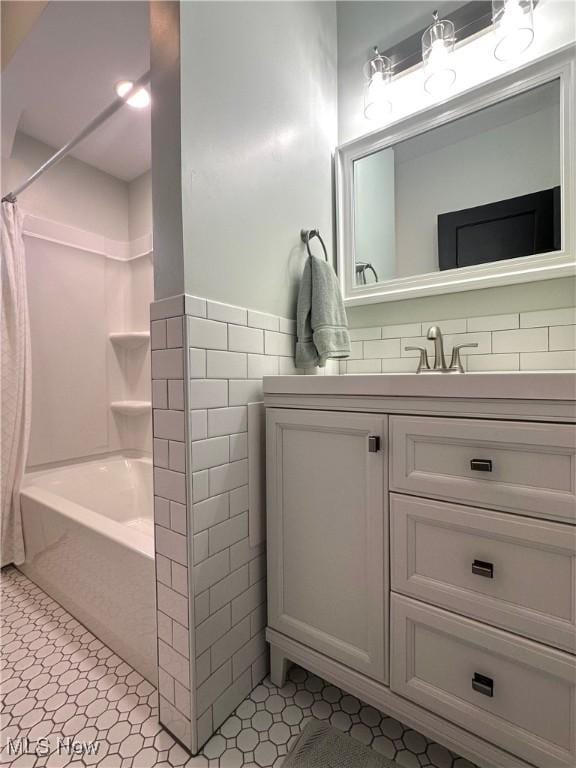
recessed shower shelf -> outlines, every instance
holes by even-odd
[[[151,401],[128,400],[123,401],[117,401],[111,402],[110,407],[113,412],[126,416],[134,416],[143,415],[151,412]]]
[[[149,331],[135,331],[131,332],[124,332],[110,333],[109,335],[110,341],[114,344],[121,346],[127,349],[134,349],[149,343],[150,335]]]

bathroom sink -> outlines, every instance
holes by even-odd
[[[538,372],[528,371],[510,372],[477,372],[461,374],[397,373],[321,376],[310,375],[272,376],[263,377],[264,394],[294,394],[350,396],[401,397],[441,397],[452,398],[572,400],[576,400],[576,373],[569,371]]]

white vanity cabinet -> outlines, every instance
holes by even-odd
[[[271,377],[264,380],[267,423],[268,629],[274,683],[282,684],[288,663],[298,663],[484,767],[525,766],[574,768],[576,761],[576,426],[574,379],[570,374],[482,374],[450,377],[427,376]]]
[[[387,682],[388,640],[385,627],[388,611],[388,571],[385,567],[388,544],[387,490],[384,448],[387,444],[386,417],[378,415],[275,409],[269,409],[267,416],[268,476],[268,508],[275,511],[268,518],[268,563],[270,590],[268,622],[276,630],[378,681]]]

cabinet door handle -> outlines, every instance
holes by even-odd
[[[368,441],[368,451],[374,453],[380,451],[380,436],[369,436]]]
[[[472,681],[472,688],[477,692],[488,697],[492,698],[493,696],[494,683],[493,679],[475,672]]]
[[[474,560],[472,564],[472,573],[483,577],[492,579],[494,576],[494,567],[492,563],[484,561],[478,560]]]
[[[492,461],[487,459],[471,459],[470,464],[470,469],[476,471],[488,472],[492,472]]]

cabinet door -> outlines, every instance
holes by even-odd
[[[377,415],[281,409],[267,409],[267,473],[268,495],[267,515],[269,618],[270,627],[377,680],[387,682],[388,557],[386,480],[387,446],[387,419]]]

